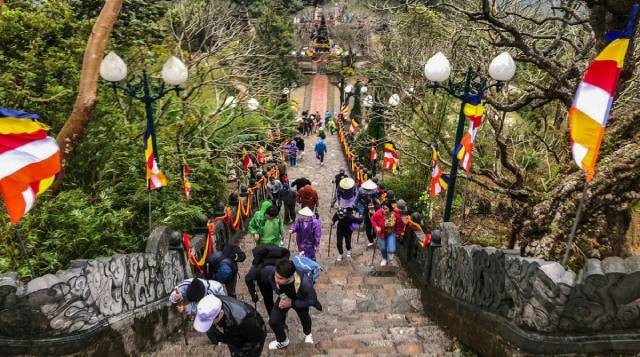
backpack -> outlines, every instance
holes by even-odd
[[[311,281],[314,285],[319,275],[321,270],[321,266],[316,262],[307,257],[301,256],[295,256],[292,260],[297,271],[301,277],[307,276]]]

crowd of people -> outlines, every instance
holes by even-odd
[[[321,241],[327,234],[323,229],[318,210],[320,200],[317,190],[307,177],[299,177],[289,183],[286,165],[280,163],[279,176],[269,178],[268,194],[248,223],[245,230],[255,243],[252,253],[253,260],[244,280],[253,305],[237,299],[238,264],[247,259],[238,242],[230,241],[206,259],[204,273],[197,278],[184,280],[171,293],[170,299],[180,313],[195,316],[194,329],[207,335],[213,344],[223,343],[227,345],[232,356],[259,356],[265,344],[268,326],[273,332],[276,338],[267,345],[269,350],[285,349],[290,343],[286,321],[289,310],[294,309],[302,326],[304,343],[313,344],[311,309],[323,310],[313,285],[321,269],[317,263]],[[366,248],[378,249],[381,255],[380,266],[393,264],[397,240],[401,238],[407,228],[414,229],[403,200],[396,200],[392,191],[388,190],[373,177],[359,184],[342,169],[332,179],[331,210],[337,205],[337,209],[330,219],[336,237],[337,263],[352,257],[352,235],[362,227],[367,239]],[[300,134],[286,143],[289,167],[295,167],[304,154],[304,128]],[[327,148],[322,131],[314,147],[316,157],[322,167]],[[265,320],[257,310],[257,303],[262,300],[267,316]],[[329,111],[321,122],[323,126],[332,122]],[[292,235],[296,251],[291,250]]]

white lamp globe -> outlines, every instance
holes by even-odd
[[[114,52],[109,52],[104,58],[100,66],[99,72],[101,77],[106,80],[110,82],[117,82],[125,78],[127,74],[127,67],[124,61]]]
[[[187,68],[183,62],[175,56],[171,56],[166,62],[163,66],[161,73],[163,79],[167,84],[176,86],[182,84],[187,80],[188,76],[188,72]]]
[[[451,70],[450,64],[448,60],[442,52],[438,52],[428,60],[424,67],[424,74],[427,79],[434,82],[442,82],[446,81],[449,77]]]
[[[260,105],[259,101],[255,98],[251,97],[253,98],[248,99],[247,104],[247,108],[252,111],[254,111],[258,109]]]
[[[291,50],[291,54],[292,56],[296,56],[297,55],[297,51],[293,50],[292,52]]]
[[[394,94],[392,95],[391,95],[388,101],[389,105],[393,106],[394,107],[400,104],[400,97],[398,94]]]
[[[233,96],[227,96],[225,100],[223,106],[226,107],[235,108],[237,105],[237,101],[235,97]]]
[[[371,95],[367,95],[364,99],[363,101],[363,105],[364,107],[369,108],[373,106],[373,97]]]
[[[492,78],[499,81],[508,81],[512,79],[515,75],[516,67],[515,63],[511,55],[507,52],[503,52],[494,58],[491,62],[489,66],[489,73]]]
[[[360,89],[360,93],[364,94],[367,93],[368,88],[366,87],[368,86],[362,86]]]
[[[345,86],[345,90],[344,88],[345,93],[351,93],[353,89],[353,86],[349,84],[350,85]]]

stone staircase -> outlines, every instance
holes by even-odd
[[[330,205],[334,187],[331,181],[340,168],[345,168],[346,164],[336,136],[327,136],[328,154],[322,167],[316,161],[313,154],[313,145],[317,137],[305,137],[307,147],[305,157],[295,168],[289,168],[288,175],[290,180],[303,176],[307,177],[318,191],[320,198],[319,212],[323,227],[323,234],[318,261],[324,269],[316,283],[315,288],[323,308],[322,312],[311,309],[313,325],[312,332],[315,341],[314,345],[304,344],[302,329],[296,314],[292,311],[288,314],[289,338],[291,343],[286,349],[274,352],[268,351],[267,344],[276,338],[269,329],[263,355],[272,356],[344,355],[353,356],[402,355],[445,356],[458,355],[455,343],[443,330],[423,314],[419,290],[415,288],[403,269],[395,263],[385,267],[378,266],[382,256],[377,252],[372,265],[373,247],[367,248],[367,240],[364,232],[354,232],[352,242],[353,256],[340,262],[336,261],[337,250],[334,230],[330,241],[331,218],[336,210],[331,210]],[[182,332],[175,335],[152,352],[151,356],[225,356],[229,354],[226,346],[212,346],[205,335],[196,333],[188,323],[189,346],[185,345]],[[243,280],[252,260],[249,256],[240,267],[240,279],[238,283],[238,297],[245,301],[251,301]],[[250,238],[242,241],[243,250],[249,255],[254,244]],[[269,320],[261,300],[256,306],[264,319]],[[311,88],[312,96],[329,94],[325,90],[321,93]],[[291,246],[292,256],[296,254],[295,238]],[[337,102],[338,96],[331,96],[332,102]],[[338,108],[338,103],[332,103],[334,108]],[[305,102],[310,99],[306,95]]]

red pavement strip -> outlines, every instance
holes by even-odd
[[[312,94],[310,108],[310,113],[318,112],[323,116],[327,109],[327,101],[328,85],[329,83],[327,75],[316,75],[313,77],[312,88]]]

